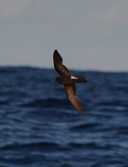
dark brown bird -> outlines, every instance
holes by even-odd
[[[53,54],[54,67],[56,71],[60,74],[60,77],[56,77],[56,80],[55,81],[59,83],[64,85],[64,91],[70,101],[77,111],[82,115],[84,115],[82,108],[81,103],[77,96],[76,95],[76,90],[75,83],[83,82],[87,82],[87,80],[83,77],[79,78],[72,76],[71,76],[69,71],[63,64],[63,60],[61,56],[56,49]]]

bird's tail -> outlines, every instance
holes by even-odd
[[[83,77],[81,77],[77,79],[79,80],[77,81],[82,82],[87,82],[87,80]]]

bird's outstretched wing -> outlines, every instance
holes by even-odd
[[[61,56],[56,49],[53,54],[54,67],[56,71],[61,75],[59,76],[70,76],[70,73],[68,69],[62,64],[63,62],[63,60]]]
[[[73,85],[64,85],[64,91],[70,101],[77,111],[82,115],[84,115],[82,108],[82,107],[81,103],[79,99],[76,95],[76,91],[75,84],[71,84]]]

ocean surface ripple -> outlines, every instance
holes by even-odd
[[[63,92],[63,86],[55,82],[55,77],[59,75],[52,69],[45,69],[26,67],[0,67],[0,167],[128,167],[128,73],[124,72],[114,72],[80,71],[71,71],[72,75],[81,77],[82,76],[88,80],[88,83],[80,83],[76,85],[77,89],[77,95],[81,101],[85,115],[81,116],[73,107]]]

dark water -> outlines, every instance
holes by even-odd
[[[30,68],[24,67],[15,68],[7,67],[5,68],[1,67],[0,70],[0,167],[128,167],[128,73],[115,73],[93,72],[82,72],[72,71],[72,74],[76,76],[85,76],[89,83],[83,83],[77,84],[77,94],[82,102],[85,115],[82,116],[75,110],[67,99],[62,89],[62,85],[54,83],[54,79],[57,74],[54,70]]]

